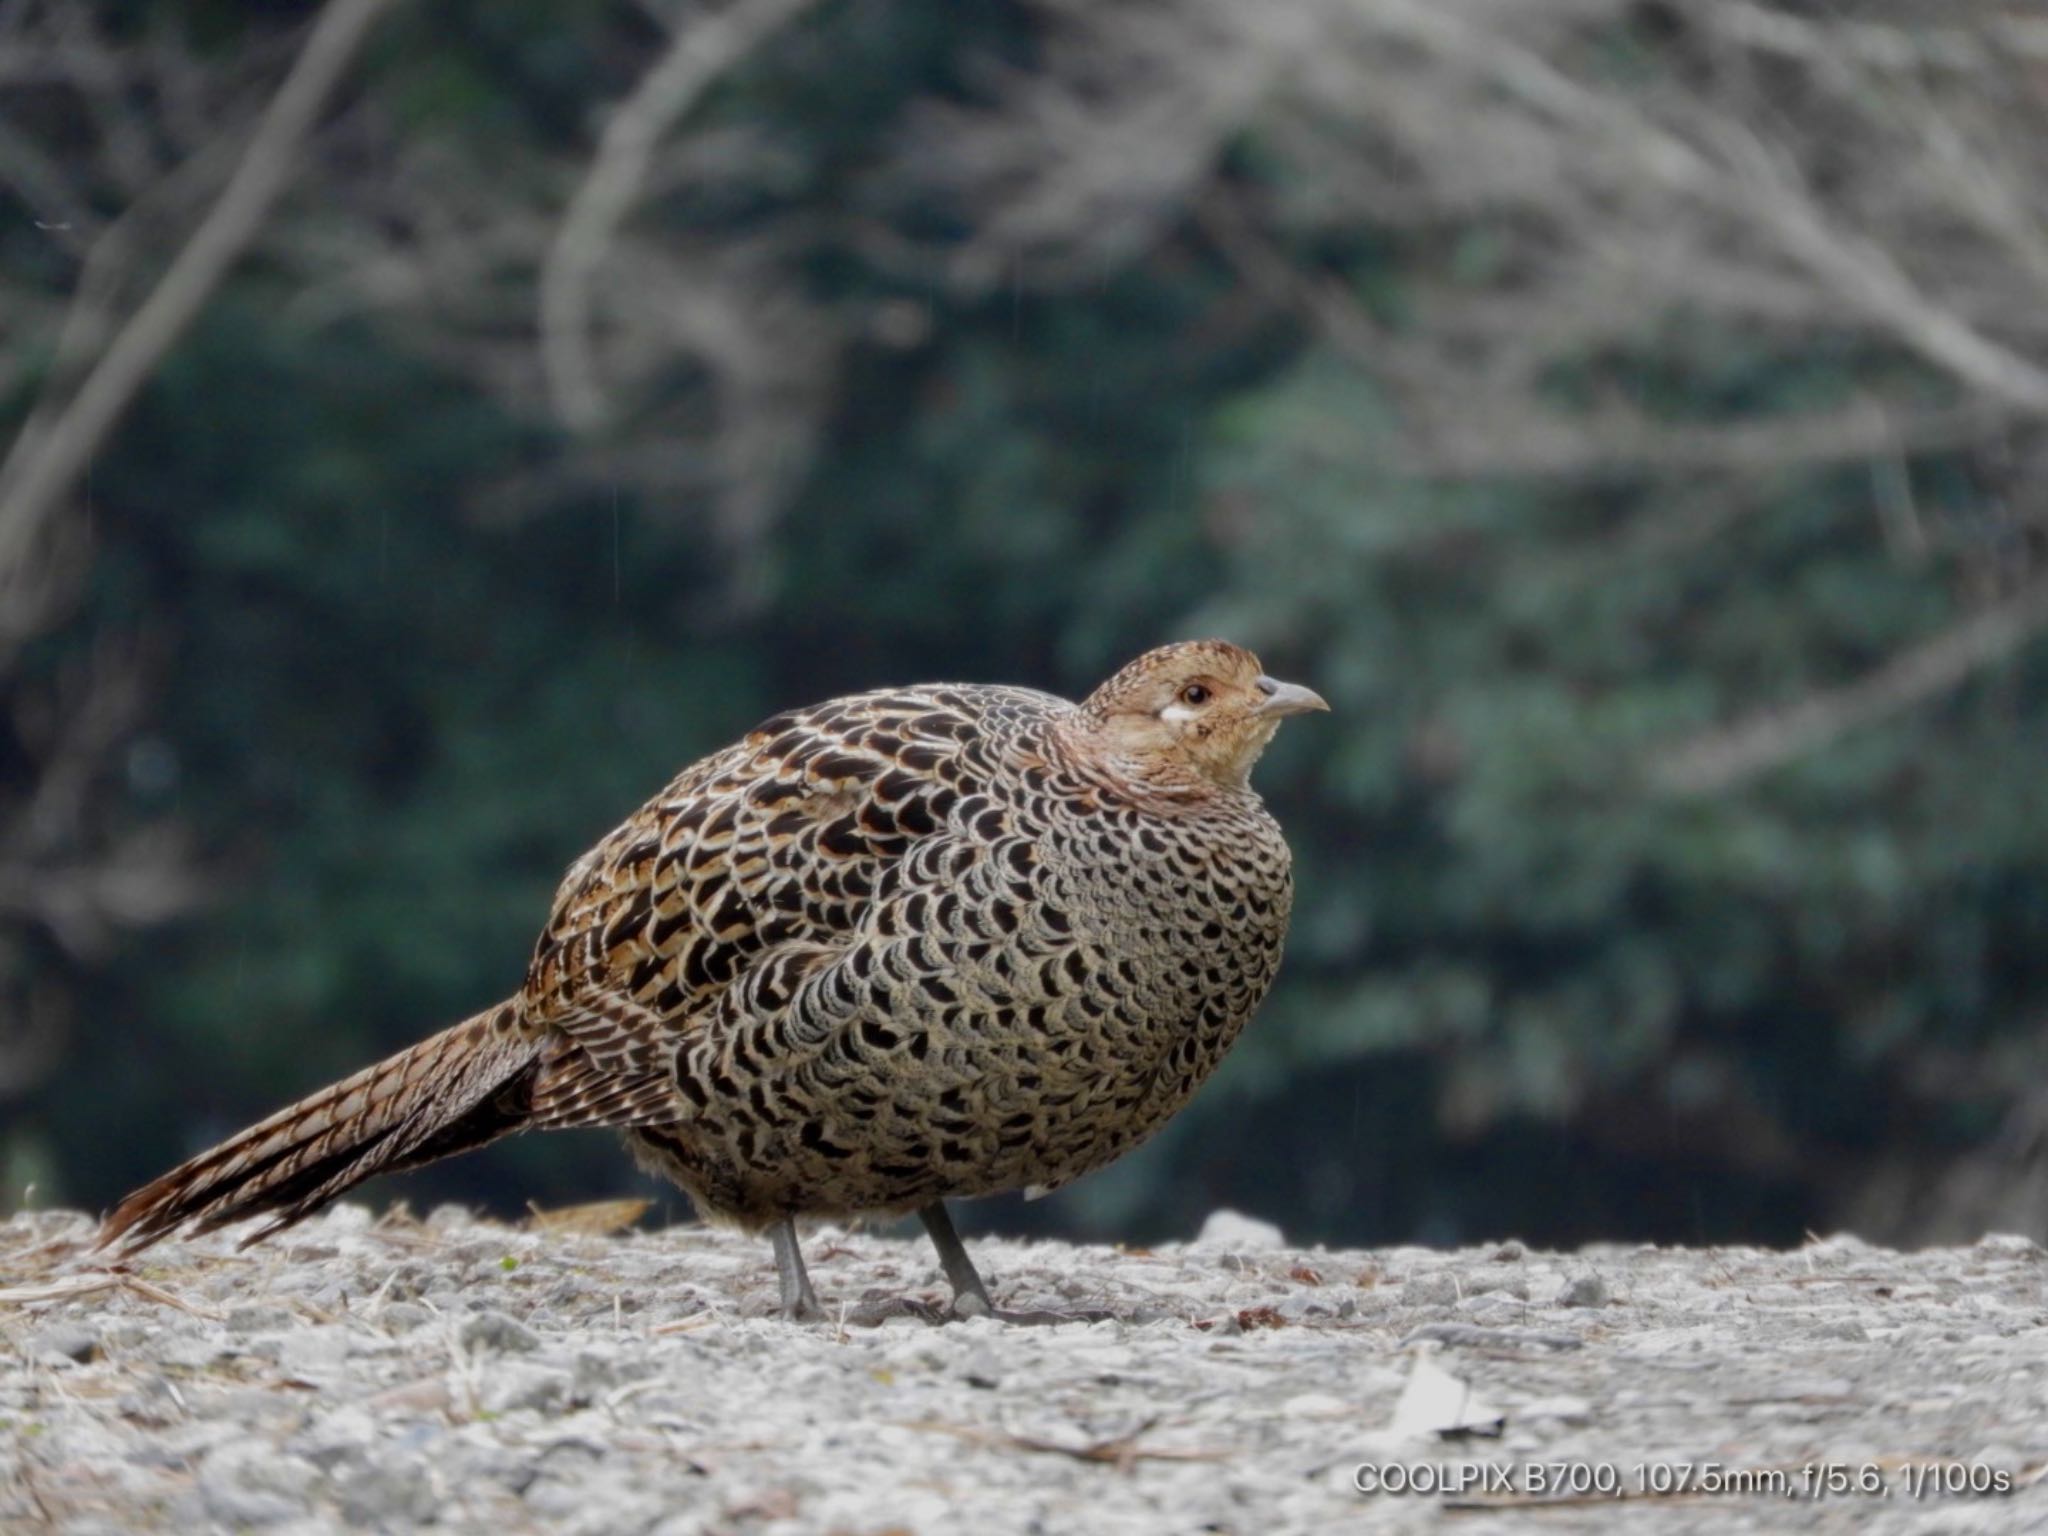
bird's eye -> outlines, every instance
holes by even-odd
[[[1211,692],[1207,687],[1199,683],[1190,683],[1181,690],[1180,697],[1181,701],[1191,706],[1199,706],[1210,700]]]

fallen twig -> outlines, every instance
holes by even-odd
[[[1229,1454],[1219,1450],[1142,1449],[1135,1442],[1159,1423],[1158,1417],[1147,1419],[1121,1435],[1079,1445],[1005,1431],[991,1431],[934,1420],[898,1421],[901,1428],[946,1434],[975,1445],[1061,1455],[1085,1462],[1113,1465],[1126,1473],[1140,1460],[1180,1462],[1218,1461]]]
[[[134,1275],[111,1271],[95,1271],[66,1277],[41,1284],[0,1289],[0,1305],[27,1305],[76,1299],[113,1289],[125,1289],[147,1300],[210,1320],[219,1320],[222,1313],[190,1302],[164,1288]]]

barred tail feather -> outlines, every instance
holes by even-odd
[[[200,1233],[267,1212],[274,1218],[244,1241],[251,1244],[306,1217],[348,1189],[378,1173],[422,1164],[522,1129],[531,1117],[532,1084],[542,1044],[518,1029],[515,1005],[508,1002],[485,1011],[287,1107],[161,1176],[126,1197],[105,1221],[98,1243],[134,1252],[189,1224]]]

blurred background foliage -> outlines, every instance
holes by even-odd
[[[1218,1203],[1255,1210],[1304,1240],[1794,1240],[1809,1227],[1908,1241],[2048,1226],[2042,1026],[2048,1005],[2048,591],[2041,492],[2048,470],[2048,26],[2016,5],[1613,0],[1046,0],[483,1],[0,4],[0,603],[0,1202],[106,1204],[142,1178],[279,1103],[509,991],[565,863],[692,758],[787,704],[906,679],[1004,679],[1079,695],[1132,652],[1179,635],[1227,634],[1330,696],[1337,712],[1283,734],[1260,776],[1298,851],[1299,910],[1282,983],[1216,1084],[1152,1146],[1053,1201],[978,1206],[983,1224],[1135,1239],[1185,1234]],[[596,1135],[513,1142],[382,1191],[517,1209],[612,1194],[636,1178]],[[264,146],[289,154],[281,187],[210,280],[178,268]],[[296,141],[265,111],[323,45],[336,67]],[[162,301],[186,317],[139,366],[121,348]],[[125,408],[96,430],[79,403],[127,366]],[[79,470],[33,496],[37,456],[69,442]]]

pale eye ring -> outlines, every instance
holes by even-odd
[[[1181,691],[1179,696],[1182,702],[1191,706],[1199,706],[1209,701],[1212,692],[1204,685],[1198,682],[1186,685]]]

